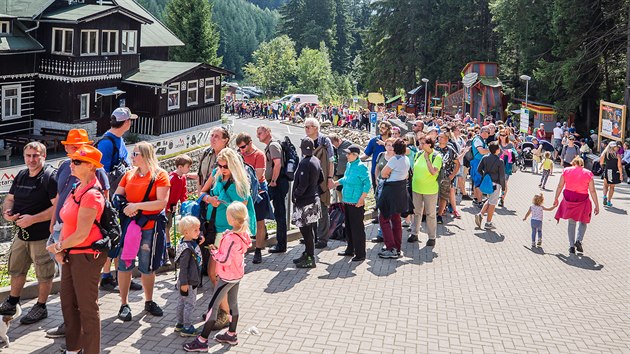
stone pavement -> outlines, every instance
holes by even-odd
[[[302,253],[302,246],[294,241],[285,255],[265,255],[263,264],[251,265],[251,253],[247,258],[247,273],[241,285],[239,307],[241,312],[239,345],[231,348],[215,343],[210,352],[261,353],[423,353],[478,352],[512,353],[535,352],[576,353],[630,353],[629,288],[629,231],[630,187],[625,184],[619,186],[614,208],[603,208],[588,227],[583,255],[569,256],[565,222],[555,223],[552,212],[545,213],[543,249],[530,250],[530,223],[521,221],[537,188],[539,177],[519,172],[511,178],[506,207],[498,210],[495,232],[475,230],[471,202],[462,203],[462,220],[447,219],[440,227],[436,248],[425,248],[426,235],[421,235],[421,244],[403,243],[404,258],[396,260],[380,260],[376,254],[380,245],[369,243],[368,260],[358,265],[336,255],[345,246],[337,240],[320,253],[317,269],[296,270],[290,260]],[[153,318],[142,313],[143,300],[137,291],[130,298],[134,321],[125,324],[116,319],[119,303],[116,293],[102,296],[103,353],[164,353],[183,352],[181,346],[186,340],[173,332],[177,294],[173,289],[173,273],[158,276],[155,300],[166,309],[163,318]],[[3,353],[54,353],[63,340],[44,339],[44,330],[60,324],[59,296],[51,296],[48,319],[29,327],[15,322],[9,332],[13,345]],[[211,293],[207,290],[199,295],[198,314],[206,307]],[[262,334],[252,336],[243,332],[254,325]],[[553,191],[545,191],[546,205],[552,205]],[[376,229],[369,224],[369,237],[375,236]],[[557,184],[557,173],[547,186]],[[601,195],[601,180],[597,179],[598,191]],[[28,310],[34,301],[30,301],[23,306]]]

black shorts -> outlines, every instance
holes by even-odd
[[[604,173],[604,177],[607,183],[610,184],[617,184],[621,183],[621,174],[620,174],[618,169],[616,168],[614,169],[605,169]]]

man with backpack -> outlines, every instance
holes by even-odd
[[[45,248],[49,234],[49,223],[54,210],[53,206],[57,193],[57,171],[49,165],[45,164],[46,154],[46,147],[39,142],[31,142],[24,147],[23,154],[27,168],[20,171],[16,176],[4,201],[2,210],[4,219],[12,224],[14,237],[11,246],[8,258],[8,273],[10,277],[10,291],[9,296],[0,306],[0,316],[12,316],[16,314],[22,290],[25,284],[28,270],[33,263],[38,281],[38,297],[37,302],[31,309],[26,316],[21,317],[20,322],[24,324],[32,324],[48,317],[46,302],[52,288],[52,283],[55,273],[55,264]]]
[[[57,174],[57,194],[54,205],[54,212],[50,221],[50,225],[49,230],[51,234],[48,241],[49,245],[58,242],[63,222],[60,217],[59,214],[64,203],[74,186],[78,182],[78,178],[72,175],[70,165],[72,160],[68,159],[60,164]],[[87,132],[83,129],[71,129],[68,133],[66,140],[60,142],[64,147],[67,154],[71,155],[85,145],[94,143],[89,140]],[[108,176],[103,168],[98,168],[96,171],[96,176],[105,193],[104,196],[108,198],[109,184]],[[63,323],[57,327],[46,331],[46,337],[51,338],[65,337],[65,324]],[[58,264],[59,272],[61,276],[61,264]]]
[[[112,197],[120,181],[126,172],[131,166],[131,160],[124,141],[123,136],[130,128],[133,120],[138,119],[138,115],[132,114],[128,107],[120,107],[113,110],[110,120],[110,128],[96,144],[97,149],[102,153],[102,160],[103,168],[107,174],[111,193],[110,198]],[[111,274],[111,267],[112,257],[110,256],[105,263],[103,269],[99,289],[106,291],[114,291],[117,285],[116,281]],[[130,288],[132,290],[142,290],[142,286],[132,281]],[[115,255],[118,250],[112,250],[109,255]]]
[[[287,249],[287,220],[285,200],[289,189],[289,180],[285,174],[281,173],[284,167],[283,154],[281,143],[272,140],[271,128],[262,125],[257,128],[257,136],[260,142],[266,145],[265,150],[266,163],[265,174],[265,179],[268,183],[269,189],[269,193],[273,206],[273,212],[276,222],[276,236],[277,244],[269,248],[269,253],[285,253]]]

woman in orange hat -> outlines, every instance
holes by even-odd
[[[102,167],[101,161],[102,153],[92,145],[84,144],[73,153],[68,155],[71,160],[71,172],[78,180],[63,204],[59,215],[63,222],[59,241],[49,246],[48,251],[54,253],[57,261],[62,264],[62,274],[60,295],[62,311],[66,328],[66,345],[68,351],[82,351],[87,354],[99,353],[101,332],[99,309],[97,301],[100,272],[107,257],[89,247],[103,237],[95,222],[100,220],[104,209],[106,197],[96,176],[97,169]]]

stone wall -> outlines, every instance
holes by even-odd
[[[10,233],[11,227],[4,219],[0,217],[0,242],[10,241],[12,237]],[[190,171],[197,171],[200,159],[205,147],[185,153],[193,159],[193,165]],[[168,172],[174,171],[176,169],[175,164],[175,157],[174,157],[160,161],[160,166]],[[196,194],[196,181],[188,181],[188,192],[191,194]],[[0,206],[3,202],[7,194],[0,194]]]

